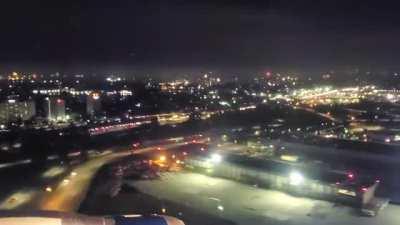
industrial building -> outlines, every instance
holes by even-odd
[[[281,162],[276,160],[269,160],[246,157],[242,155],[227,154],[222,156],[215,153],[213,154],[192,156],[186,160],[188,167],[200,172],[208,175],[230,179],[262,187],[274,189],[290,193],[296,195],[328,200],[353,206],[361,209],[369,213],[374,214],[387,204],[388,200],[379,199],[375,197],[375,193],[380,183],[379,179],[362,176],[349,172],[334,171],[324,168],[316,168],[294,163]]]

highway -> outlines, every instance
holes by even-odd
[[[72,212],[76,211],[86,195],[91,181],[96,174],[97,171],[104,165],[122,157],[132,154],[131,150],[124,151],[116,152],[108,151],[108,153],[93,157],[87,161],[77,165],[66,168],[62,167],[52,167],[38,179],[44,179],[46,175],[57,175],[57,170],[69,170],[70,172],[62,177],[58,177],[55,182],[47,186],[23,187],[16,189],[8,196],[4,199],[0,200],[0,210],[51,210],[68,212]],[[158,149],[155,147],[148,147],[135,150],[135,154],[145,154]],[[179,146],[185,143],[176,143],[174,144],[163,145],[163,148],[170,148]]]
[[[113,153],[89,160],[89,161],[75,167],[70,174],[63,179],[59,184],[55,184],[54,188],[52,188],[52,192],[49,192],[43,195],[39,200],[38,209],[43,210],[63,211],[72,212],[77,210],[80,204],[85,197],[89,186],[92,179],[96,174],[96,173],[103,165],[116,159],[125,156],[129,154],[129,152],[121,152],[119,153]]]
[[[291,106],[296,109],[300,109],[314,114],[321,117],[331,121],[332,122],[338,123],[342,123],[343,121],[330,115],[323,113],[318,112],[312,108],[299,106]]]
[[[39,177],[36,179],[39,180],[38,184],[32,186],[15,189],[11,194],[0,202],[0,209],[7,210],[22,210],[26,209],[33,210],[46,210],[69,211],[75,211],[85,196],[88,187],[92,178],[100,167],[106,163],[128,154],[127,152],[122,152],[118,153],[115,153],[103,155],[92,158],[81,164],[69,167],[53,166]],[[52,179],[54,182],[47,186],[40,186],[42,180],[46,180],[52,176],[57,177],[57,179]],[[61,177],[57,175],[63,175],[66,170],[70,170],[73,171]]]

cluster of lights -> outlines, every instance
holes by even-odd
[[[106,81],[111,83],[116,82],[122,81],[122,78],[121,77],[111,76],[109,77],[108,78],[107,76]]]
[[[248,106],[244,106],[239,108],[240,111],[245,111],[249,110],[256,109],[256,105],[252,105]]]
[[[161,91],[169,92],[173,93],[178,92],[180,92],[186,88],[190,83],[188,80],[184,79],[180,80],[176,80],[171,82],[159,83],[159,85],[161,89]]]
[[[328,86],[329,87],[320,87],[312,89],[301,89],[293,91],[291,98],[302,104],[306,104],[312,106],[328,104],[345,104],[358,103],[362,99],[369,97],[376,94],[376,90],[374,86],[353,87],[341,88],[336,89]]]
[[[121,96],[132,96],[133,94],[133,92],[129,90],[120,90],[119,93]]]
[[[34,94],[49,95],[59,95],[61,91],[60,89],[43,89],[39,90],[35,89],[36,90],[32,90],[33,95]]]
[[[188,113],[170,113],[168,114],[161,114],[157,115],[157,119],[160,125],[165,125],[172,124],[170,125],[182,123],[188,121],[190,117]]]
[[[149,124],[152,122],[150,121],[144,121],[140,122],[134,122],[118,124],[114,125],[104,126],[99,127],[91,128],[89,130],[90,135],[98,135],[106,133],[119,131],[129,129],[135,128],[145,124]]]
[[[27,75],[23,75],[16,72],[12,72],[7,78],[9,81],[14,82],[22,82],[26,80],[28,80],[32,83],[36,81],[34,80],[38,77],[37,76],[36,74]],[[57,81],[58,83],[58,80]]]

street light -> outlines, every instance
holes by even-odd
[[[52,188],[49,186],[48,185],[45,189],[46,192],[52,192]]]
[[[159,160],[162,162],[166,161],[166,157],[163,155],[159,157]]]
[[[210,161],[213,163],[219,163],[223,160],[222,159],[221,155],[220,155],[216,153],[215,153],[211,155]]]
[[[293,185],[297,186],[298,185],[302,184],[304,182],[304,178],[302,174],[297,171],[292,171],[289,176],[290,184]]]

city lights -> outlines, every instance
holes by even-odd
[[[98,1],[89,4],[53,1],[51,5],[39,4],[33,1],[5,1],[2,5],[2,41],[0,57],[0,167],[3,171],[0,206],[0,225],[17,218],[5,215],[34,213],[23,219],[26,224],[41,224],[41,217],[51,215],[45,220],[53,224],[77,223],[82,224],[139,224],[143,220],[149,224],[234,224],[257,225],[265,223],[314,224],[396,225],[400,223],[399,173],[400,169],[400,43],[400,3],[382,3],[378,1],[312,1],[308,2],[240,1],[124,1],[106,4]],[[83,217],[75,218],[81,211],[91,214]]]

